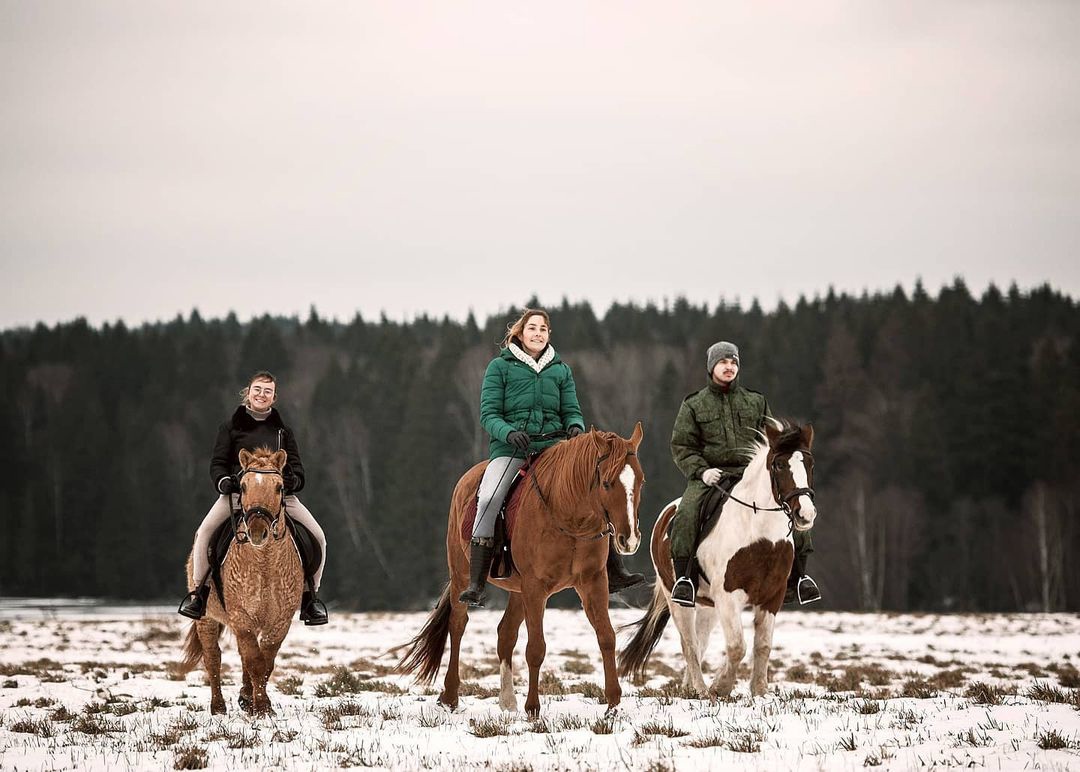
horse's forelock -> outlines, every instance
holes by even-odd
[[[803,427],[797,423],[786,419],[779,421],[780,427],[780,432],[775,441],[773,448],[774,452],[779,455],[788,455],[797,451],[803,449]]]
[[[252,457],[249,468],[256,469],[274,469],[273,457],[277,451],[272,450],[266,446],[261,446],[251,451]]]

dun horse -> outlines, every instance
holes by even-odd
[[[192,623],[187,635],[181,667],[186,673],[202,661],[211,689],[211,714],[226,713],[220,680],[221,655],[219,637],[225,624],[234,632],[242,662],[243,680],[239,703],[245,711],[258,715],[274,714],[265,687],[273,670],[277,653],[300,603],[303,586],[303,572],[300,559],[285,522],[284,495],[282,472],[287,456],[284,450],[273,452],[265,447],[254,451],[240,450],[240,502],[242,516],[236,528],[236,538],[221,568],[224,608],[220,602],[216,586],[212,585],[205,618]],[[187,571],[189,588],[196,587],[189,556]]]
[[[642,679],[651,652],[659,640],[669,617],[673,617],[679,633],[686,666],[683,687],[703,695],[706,690],[701,666],[712,629],[719,620],[726,640],[726,659],[718,671],[711,689],[720,696],[728,696],[734,687],[737,669],[746,651],[740,612],[748,604],[754,608],[753,665],[750,692],[756,696],[766,693],[775,616],[782,605],[793,557],[792,530],[808,530],[817,516],[813,498],[812,426],[768,421],[765,427],[765,441],[757,445],[744,475],[725,500],[716,526],[699,544],[696,557],[703,573],[694,609],[674,604],[670,598],[674,580],[667,530],[679,500],[670,503],[661,514],[651,537],[651,555],[658,578],[650,606],[644,618],[629,626],[637,631],[619,657],[620,673]]]
[[[605,696],[610,710],[622,699],[615,664],[615,634],[609,618],[606,561],[610,533],[620,555],[634,554],[640,542],[637,515],[644,478],[636,454],[643,432],[639,421],[629,441],[614,433],[592,430],[547,449],[535,462],[524,485],[512,540],[515,571],[508,578],[490,580],[511,593],[497,632],[501,679],[500,708],[516,711],[512,658],[523,619],[528,627],[526,658],[529,670],[529,685],[525,708],[531,715],[539,715],[539,671],[547,651],[542,622],[548,597],[564,588],[573,587],[581,599],[587,617],[594,628],[604,664]],[[452,646],[440,702],[453,710],[459,703],[459,647],[468,619],[467,606],[456,599],[469,583],[469,540],[462,535],[462,522],[477,491],[487,461],[470,468],[453,491],[447,534],[447,549],[450,579],[427,623],[408,645],[398,671],[417,674],[417,681],[430,684],[438,674],[448,634]]]

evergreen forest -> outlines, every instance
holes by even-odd
[[[681,494],[684,483],[670,456],[670,431],[682,398],[705,385],[705,348],[721,338],[741,346],[741,385],[765,393],[773,414],[814,423],[818,517],[809,569],[826,595],[819,608],[876,611],[1080,611],[1080,500],[1076,495],[1080,457],[1080,314],[1075,301],[1045,286],[1027,291],[991,287],[976,297],[960,279],[933,294],[922,288],[852,296],[833,292],[764,312],[757,304],[702,306],[680,300],[664,305],[614,305],[602,313],[583,302],[551,306],[554,345],[574,372],[586,423],[628,436],[639,419],[646,432],[639,457],[647,477],[640,514],[644,543],[629,567],[651,574],[647,537],[662,506]],[[445,528],[450,495],[458,476],[487,455],[487,439],[479,424],[479,387],[484,370],[518,309],[483,320],[355,318],[346,323],[321,318],[313,307],[307,318],[203,319],[197,311],[164,324],[91,326],[84,320],[0,332],[0,452],[7,482],[0,490],[0,596],[86,596],[178,602],[185,590],[184,565],[195,529],[216,495],[207,468],[217,428],[233,410],[249,373],[266,368],[278,376],[278,407],[298,438],[308,476],[302,499],[324,526],[330,543],[323,595],[335,610],[421,609],[429,606],[446,581]],[[574,606],[576,598],[565,592],[554,603]]]

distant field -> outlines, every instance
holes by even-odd
[[[540,721],[498,710],[497,612],[473,613],[465,638],[462,705],[454,714],[435,704],[437,689],[421,688],[388,673],[393,660],[380,654],[414,635],[426,618],[421,614],[335,614],[328,628],[293,627],[280,655],[269,693],[279,715],[254,722],[236,708],[240,662],[231,636],[224,639],[227,716],[211,718],[201,670],[179,679],[172,670],[188,622],[164,609],[21,609],[9,603],[0,607],[0,767],[25,769],[339,767],[664,770],[743,767],[765,769],[960,766],[1080,768],[1080,619],[1073,615],[866,615],[831,613],[782,613],[777,622],[770,695],[752,700],[743,677],[730,701],[689,700],[680,694],[681,660],[674,628],[665,632],[645,685],[624,684],[624,701],[614,716],[605,716],[600,660],[591,630],[582,612],[550,611],[546,618],[548,649]],[[524,702],[524,629],[517,657],[519,704]],[[617,623],[634,621],[639,611],[613,611]],[[722,650],[717,631],[709,660],[714,663]]]

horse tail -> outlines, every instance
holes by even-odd
[[[407,652],[396,665],[395,672],[403,674],[411,673],[415,674],[417,683],[430,684],[434,681],[441,664],[449,631],[452,602],[451,597],[451,586],[448,581],[436,606],[423,627],[417,635],[406,644],[397,648],[406,648]]]
[[[662,581],[656,578],[652,600],[644,616],[636,622],[622,626],[619,630],[635,629],[635,635],[618,656],[618,672],[622,677],[630,676],[632,681],[639,683],[644,680],[646,665],[651,654],[662,635],[670,615],[669,609]]]
[[[201,663],[204,649],[200,638],[198,634],[196,623],[192,622],[189,627],[184,644],[183,651],[183,656],[177,667],[177,671],[182,674],[190,672]]]

